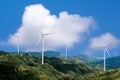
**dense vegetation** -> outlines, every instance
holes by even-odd
[[[61,58],[51,57],[45,57],[45,64],[43,65],[41,65],[41,57],[34,56],[30,54],[11,54],[1,51],[0,52],[0,80],[120,80],[120,69],[111,70],[104,72],[96,69],[96,68],[89,65],[87,64],[89,63],[83,63],[85,62],[84,59],[78,59],[82,61],[81,62],[77,62],[75,58],[75,61],[73,58],[75,57],[68,58],[68,60],[65,60]]]
[[[120,69],[116,69],[114,70],[109,70],[105,72],[101,71],[98,71],[85,76],[83,80],[120,80]]]
[[[41,57],[37,57],[33,56],[30,54],[6,54],[5,52],[1,52],[0,55],[0,80],[71,80],[88,73],[93,72],[90,66],[87,65],[82,63],[71,63],[64,60],[58,58],[52,57],[51,58],[45,57],[45,64],[43,65],[41,65]]]

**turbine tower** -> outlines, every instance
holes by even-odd
[[[40,32],[41,36],[39,39],[39,40],[36,45],[37,46],[40,42],[41,40],[42,52],[42,64],[44,64],[44,54],[45,42],[44,40],[45,36],[52,34],[53,33],[50,33],[44,34]]]
[[[108,46],[110,42],[108,43],[103,47],[104,57],[104,71],[106,71],[106,52],[109,56],[110,57],[111,57],[106,47]]]
[[[88,53],[89,58],[89,62],[91,62],[91,54],[90,49]]]
[[[115,57],[117,57],[117,51],[115,51]]]
[[[67,61],[68,51],[68,46],[66,46],[66,59]]]
[[[20,51],[20,36],[15,36],[18,40],[18,48],[17,46],[18,50],[18,55]]]

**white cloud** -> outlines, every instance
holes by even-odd
[[[40,4],[35,4],[37,5],[31,5],[26,7],[22,18],[22,24],[18,30],[17,31],[17,32],[11,35],[8,40],[9,43],[16,46],[17,45],[17,41],[16,37],[13,36],[17,35],[21,35],[20,40],[21,47],[25,50],[32,50],[35,45],[37,41],[40,36],[40,32],[45,33],[55,33],[55,34],[47,36],[46,35],[45,41],[46,49],[53,49],[58,48],[62,46],[69,45],[67,46],[72,46],[77,42],[82,41],[82,36],[84,33],[88,33],[94,26],[92,26],[94,23],[94,21],[92,17],[91,16],[87,17],[84,16],[84,17],[77,14],[68,14],[68,12],[61,12],[58,17],[55,15],[50,14],[50,11],[44,7],[44,6]]]
[[[119,39],[118,39],[113,35],[109,33],[106,33],[98,37],[96,37],[92,39],[91,38],[90,44],[90,48],[95,49],[101,49],[99,48],[103,47],[108,44],[108,46],[106,47],[112,48],[116,48],[118,45],[120,41]]]

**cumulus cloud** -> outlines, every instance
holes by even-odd
[[[120,41],[120,40],[113,35],[109,33],[104,33],[106,34],[102,34],[101,36],[93,38],[92,40],[91,38],[90,44],[90,48],[95,49],[100,49],[101,47],[105,47],[105,46],[110,48],[113,49],[111,48],[116,48],[118,45]],[[108,46],[105,45],[109,44],[108,45]]]
[[[20,27],[17,31],[17,32],[11,35],[10,36],[8,40],[8,44],[9,43],[16,46],[17,44],[17,40],[15,36],[18,35],[20,36],[20,43],[21,47],[25,50],[32,50],[36,43],[39,38],[40,36],[41,38],[40,32],[45,33],[52,33],[54,34],[45,37],[45,43],[46,49],[55,49],[66,45],[71,46],[72,46],[77,42],[82,41],[82,38],[83,34],[88,33],[93,27],[94,21],[92,17],[91,16],[87,17],[85,16],[81,16],[77,14],[70,14],[67,12],[63,12],[59,13],[59,16],[53,15],[51,14],[49,10],[44,7],[44,6],[40,4],[35,4],[37,5],[31,5],[26,7],[22,18],[22,23]]]

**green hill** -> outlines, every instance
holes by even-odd
[[[114,57],[106,60],[107,64],[107,69],[111,69],[104,72],[104,71],[100,69],[100,67],[103,68],[103,62],[98,59],[93,59],[96,61],[92,61],[95,63],[89,63],[89,58],[85,56],[74,56],[68,57],[68,60],[65,60],[63,56],[63,58],[55,57],[45,57],[45,64],[43,65],[41,65],[41,56],[34,56],[28,53],[26,54],[10,54],[6,52],[2,51],[0,51],[0,80],[120,80],[120,76],[119,57]],[[119,69],[114,69],[114,68],[118,68]],[[79,59],[79,63],[78,61]]]
[[[120,69],[117,69],[113,70],[109,70],[105,72],[101,71],[92,73],[93,74],[85,75],[86,76],[82,79],[85,80],[120,80]]]
[[[0,51],[0,56],[3,55],[10,54],[8,52]]]
[[[54,57],[45,57],[45,64],[43,65],[41,65],[41,57],[37,57],[33,56],[30,54],[7,54],[4,52],[1,53],[4,55],[0,55],[0,80],[74,80],[78,79],[81,75],[81,77],[86,74],[91,73],[93,72],[91,67],[89,65],[81,63],[73,63]]]

